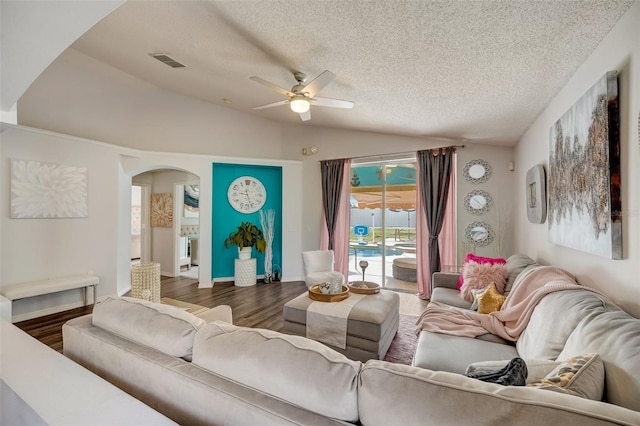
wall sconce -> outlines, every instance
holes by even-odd
[[[316,146],[312,146],[310,147],[304,147],[302,150],[302,154],[307,156],[316,154],[318,152],[318,148]]]

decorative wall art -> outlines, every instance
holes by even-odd
[[[468,242],[476,246],[481,247],[487,246],[493,242],[494,234],[492,227],[488,223],[484,222],[477,221],[472,223],[468,225],[465,231],[465,236]]]
[[[184,218],[195,217],[199,217],[199,184],[189,184],[184,186]]]
[[[620,189],[620,146],[617,71],[610,71],[602,78],[573,105],[551,128],[548,189],[549,195],[548,221],[550,242],[597,255],[615,259],[622,259],[622,223]]]
[[[544,169],[542,165],[537,165],[528,170],[526,177],[526,197],[527,215],[529,222],[539,224],[544,223],[546,216],[546,179]]]
[[[171,227],[173,220],[173,197],[172,193],[159,193],[151,195],[151,227]]]
[[[485,191],[481,190],[473,190],[468,193],[465,197],[465,201],[464,201],[466,210],[471,213],[477,215],[482,215],[488,212],[493,204],[493,200],[490,194]]]
[[[463,173],[466,180],[474,184],[478,184],[486,182],[491,175],[492,169],[488,162],[485,161],[485,160],[479,159],[469,161],[464,167]]]
[[[11,218],[83,218],[88,217],[87,186],[87,168],[69,165],[65,165],[25,160],[11,159]]]

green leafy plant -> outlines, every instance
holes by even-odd
[[[234,232],[230,233],[223,243],[226,248],[233,245],[237,245],[241,249],[245,247],[250,247],[255,246],[258,252],[264,252],[266,247],[266,242],[262,231],[255,225],[249,222],[242,222]]]

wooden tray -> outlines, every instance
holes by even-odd
[[[349,297],[349,290],[346,286],[342,285],[342,292],[337,294],[325,294],[320,291],[317,284],[311,287],[308,292],[311,299],[316,301],[325,302],[338,302],[343,300]]]
[[[350,282],[348,284],[349,291],[360,294],[375,294],[380,292],[380,285],[376,283],[365,281],[356,281]]]

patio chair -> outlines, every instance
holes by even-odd
[[[345,281],[343,274],[334,270],[334,254],[333,250],[315,250],[313,251],[306,251],[302,253],[306,283],[309,288],[313,285],[325,282],[329,282],[335,278],[340,279],[343,285]]]

